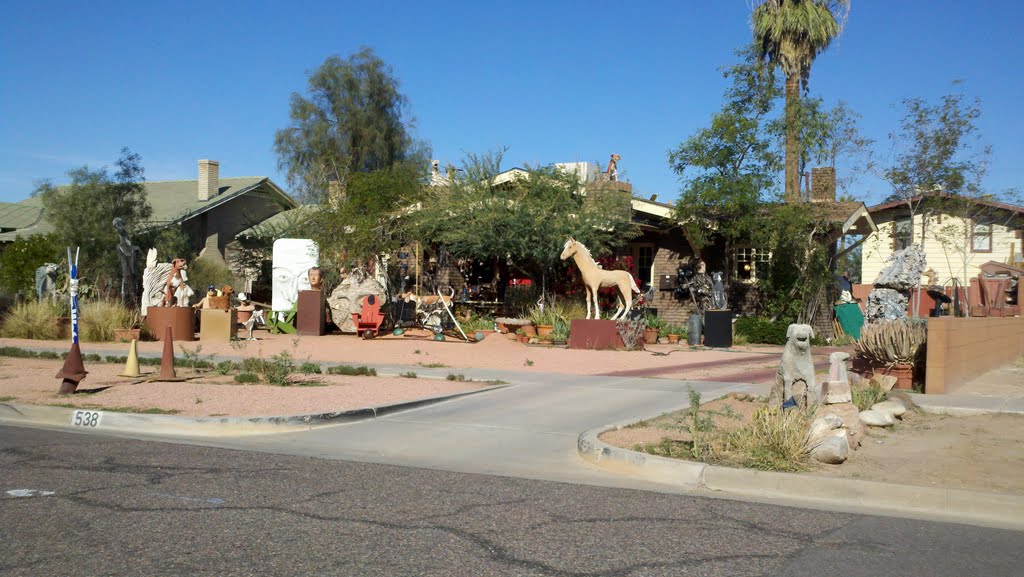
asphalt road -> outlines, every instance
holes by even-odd
[[[0,575],[46,576],[143,575],[409,575],[474,576],[842,575],[1019,576],[1024,562],[1024,533],[892,518],[862,516],[642,491],[220,449],[22,428],[0,427]]]

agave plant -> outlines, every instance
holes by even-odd
[[[855,350],[860,357],[876,362],[890,365],[895,364],[913,364],[916,360],[921,347],[927,341],[927,325],[923,322],[910,322],[906,320],[892,320],[865,325],[862,330],[860,339],[855,342]]]

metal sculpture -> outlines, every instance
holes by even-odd
[[[611,319],[616,320],[627,317],[632,306],[632,293],[641,293],[632,276],[628,271],[618,270],[605,271],[594,260],[586,246],[570,237],[566,242],[560,257],[563,261],[572,257],[580,271],[586,288],[587,306],[587,319],[600,319],[600,311],[598,297],[598,291],[605,287],[617,287],[619,307]],[[591,318],[591,299],[594,305],[594,316]]]

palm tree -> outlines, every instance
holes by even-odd
[[[800,87],[806,91],[812,63],[815,57],[827,48],[833,38],[839,35],[848,13],[850,0],[765,0],[752,11],[752,23],[755,43],[760,61],[766,60],[781,68],[786,77],[785,90],[786,105],[785,112],[786,135],[785,182],[785,202],[796,202],[800,197],[798,114],[799,109]]]

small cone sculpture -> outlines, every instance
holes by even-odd
[[[85,370],[79,345],[76,341],[72,345],[69,353],[61,370],[54,377],[62,379],[62,383],[57,394],[74,394],[79,383],[89,372]]]
[[[119,376],[136,378],[141,376],[137,351],[137,341],[132,339],[125,367]]]
[[[161,368],[160,373],[156,380],[161,381],[182,381],[186,379],[177,377],[174,367],[173,334],[171,326],[166,326],[165,335],[163,340],[164,346],[161,362]]]

